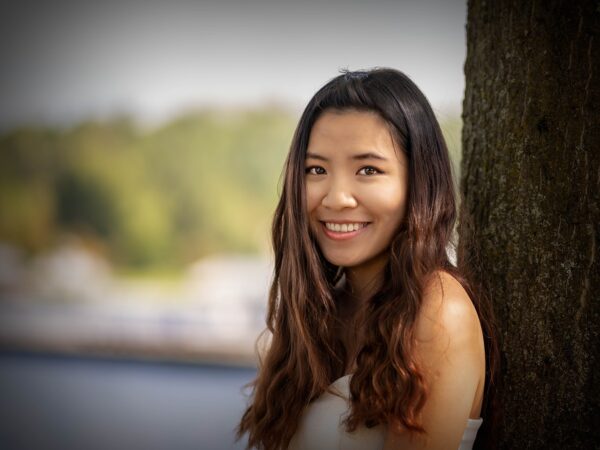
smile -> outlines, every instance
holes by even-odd
[[[369,222],[343,223],[325,222],[321,222],[322,224],[325,235],[332,239],[337,240],[343,240],[352,238],[356,236],[362,232],[369,224]]]

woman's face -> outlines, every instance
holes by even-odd
[[[311,229],[326,259],[334,265],[355,268],[368,265],[387,256],[387,249],[405,215],[408,184],[408,159],[395,143],[385,122],[377,113],[351,110],[327,110],[317,119],[310,134],[305,165],[307,208]]]

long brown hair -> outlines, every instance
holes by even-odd
[[[406,218],[391,243],[382,286],[368,302],[363,315],[365,333],[356,359],[357,367],[350,381],[351,411],[345,422],[348,432],[362,425],[371,426],[383,423],[398,431],[425,432],[417,419],[427,397],[427,387],[414,355],[413,333],[426,278],[438,270],[445,270],[459,280],[473,301],[484,331],[487,363],[486,380],[489,385],[498,358],[491,309],[474,290],[460,271],[450,263],[447,252],[456,218],[454,187],[449,156],[439,125],[426,98],[407,76],[397,70],[381,68],[368,71],[346,72],[331,80],[314,95],[303,112],[293,138],[285,165],[283,187],[272,225],[272,238],[275,257],[274,276],[269,297],[266,331],[270,332],[270,346],[259,364],[258,376],[254,381],[251,401],[237,428],[238,438],[248,432],[248,446],[266,450],[286,448],[297,429],[303,411],[308,404],[327,390],[332,381],[343,375],[348,354],[335,330],[339,324],[338,304],[334,288],[339,269],[326,261],[311,233],[305,208],[305,156],[312,126],[324,110],[347,110],[374,111],[385,120],[398,144],[406,153],[409,163],[409,188]]]

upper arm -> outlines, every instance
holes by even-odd
[[[385,449],[453,449],[458,448],[468,420],[485,361],[482,332],[477,313],[470,299],[458,281],[445,272],[438,272],[426,286],[421,310],[415,324],[416,356],[428,387],[428,396],[422,411],[421,422],[427,434],[423,436],[415,436],[411,442],[407,433],[398,434],[390,431],[386,434]]]

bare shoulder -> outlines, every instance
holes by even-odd
[[[480,401],[485,371],[485,360],[481,327],[476,309],[467,293],[459,282],[447,272],[439,271],[432,274],[425,283],[420,310],[417,316],[415,326],[415,355],[428,388],[428,396],[421,412],[421,422],[428,435],[412,440],[408,433],[398,433],[392,430],[387,432],[384,450],[408,449],[433,450],[452,448],[458,448],[469,417],[478,418],[480,413]]]
[[[417,342],[421,344],[434,345],[440,352],[446,348],[459,346],[463,349],[479,350],[482,342],[482,333],[481,326],[477,312],[470,297],[457,279],[447,272],[439,270],[433,273],[428,279],[424,286],[421,310],[418,315],[415,329]]]

